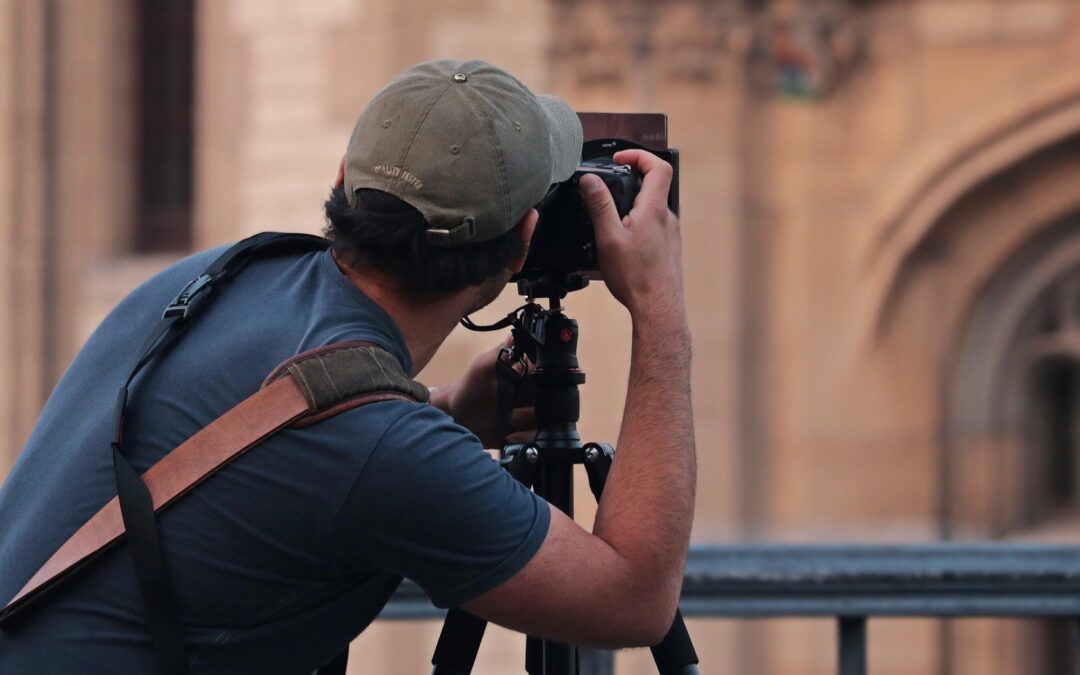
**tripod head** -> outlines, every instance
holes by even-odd
[[[511,361],[519,363],[522,356],[535,365],[536,373],[545,372],[553,369],[568,370],[578,370],[578,363],[576,350],[578,337],[577,322],[567,317],[558,301],[553,299],[547,309],[535,302],[530,302],[520,308],[512,324],[513,345]]]
[[[500,359],[524,365],[526,359],[536,365],[537,371],[550,368],[577,369],[577,322],[564,316],[561,301],[571,292],[581,290],[589,285],[589,277],[583,273],[578,272],[565,275],[549,275],[517,279],[518,294],[526,298],[526,303],[516,308],[499,321],[488,325],[475,324],[468,316],[462,319],[461,324],[469,330],[482,332],[495,331],[510,327],[513,335],[513,348],[505,350]],[[537,298],[545,298],[549,301],[546,309],[537,302]]]
[[[537,278],[522,278],[517,280],[518,294],[529,299],[544,297],[553,301],[562,299],[570,292],[581,290],[589,285],[589,277],[579,271],[564,276],[560,275],[553,276],[547,275]]]
[[[577,322],[565,314],[561,302],[567,293],[584,288],[589,281],[584,275],[577,274],[564,277],[545,276],[539,279],[518,280],[518,289],[527,301],[497,322],[483,327],[466,318],[461,321],[469,330],[488,331],[512,328],[513,344],[502,349],[495,364],[499,390],[498,414],[501,432],[505,432],[517,393],[527,379],[535,389],[536,436],[530,444],[506,446],[503,450],[504,463],[513,462],[518,455],[528,458],[530,465],[561,465],[567,471],[575,464],[583,462],[583,446],[577,428],[580,412],[579,386],[585,382],[585,374],[580,370],[577,353],[579,331]],[[547,308],[537,301],[535,295],[541,289],[549,294]],[[560,504],[563,510],[572,514],[572,504]],[[534,467],[520,467],[531,474]]]

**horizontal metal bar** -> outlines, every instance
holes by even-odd
[[[935,544],[901,546],[823,546],[773,545],[698,548],[689,559],[682,606],[686,615],[744,617],[800,616],[1080,616],[1080,547],[1018,544]]]
[[[851,545],[752,545],[695,547],[690,550],[681,604],[684,615],[693,617],[866,616],[957,616],[1080,617],[1080,546],[1005,544]],[[441,617],[444,612],[433,607],[419,588],[406,581],[381,614],[381,619],[424,619]]]

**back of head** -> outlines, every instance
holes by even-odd
[[[556,97],[535,95],[508,73],[481,61],[435,61],[420,64],[399,75],[376,95],[359,118],[345,156],[344,187],[327,201],[328,234],[341,258],[360,269],[372,268],[392,277],[402,288],[423,293],[453,292],[481,282],[502,271],[512,256],[520,253],[521,241],[511,230],[542,199],[552,184],[569,179],[580,161],[582,135],[580,123],[570,107]]]
[[[488,280],[502,272],[513,257],[520,255],[524,244],[513,229],[493,239],[464,246],[450,247],[433,246],[425,239],[429,224],[415,208],[389,193],[371,189],[357,190],[351,205],[342,187],[334,189],[324,205],[328,221],[325,235],[332,243],[336,257],[360,273],[373,271],[389,280],[401,291],[411,295],[430,297],[453,293]]]

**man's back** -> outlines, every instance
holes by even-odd
[[[499,584],[524,565],[543,541],[548,525],[548,509],[498,469],[470,434],[431,406],[392,401],[366,405],[304,430],[288,430],[257,447],[170,507],[158,521],[166,562],[177,593],[188,652],[195,672],[309,672],[329,659],[372,620],[404,574],[418,580],[440,605],[458,604]],[[297,353],[323,345],[362,339],[382,345],[411,370],[405,342],[390,318],[342,275],[326,252],[258,261],[225,287],[179,342],[135,380],[125,423],[125,453],[140,472],[256,389],[275,365]],[[217,250],[182,261],[135,291],[103,323],[60,382],[0,496],[0,601],[9,599],[66,537],[115,494],[109,447],[109,423],[114,397],[141,344],[177,291],[211,262]],[[0,667],[5,673],[56,672],[153,672],[153,655],[128,550],[120,545],[41,601],[12,633],[0,633]]]

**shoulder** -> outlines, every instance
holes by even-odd
[[[392,415],[343,501],[331,529],[331,543],[346,568],[381,568],[416,581],[439,607],[455,606],[488,590],[515,573],[534,555],[547,533],[550,511],[542,501],[506,472],[473,435],[434,406],[400,402],[367,405],[369,415],[385,404],[383,414]]]
[[[525,494],[531,502],[532,494],[500,467],[499,461],[483,448],[477,437],[439,409],[427,404],[393,402],[394,410],[383,413],[394,416],[373,446],[356,478],[348,501],[368,514],[380,513],[398,521],[419,518],[428,522],[439,522],[452,511],[462,518],[467,513],[474,522],[484,522],[488,518],[480,516],[496,505],[516,504]],[[440,513],[432,514],[430,508],[435,505]]]
[[[452,417],[433,405],[402,399],[396,399],[359,406],[338,416],[339,423],[357,429],[377,430],[378,438],[368,437],[372,442],[372,455],[391,454],[395,462],[411,464],[433,461],[441,464],[451,458],[443,451],[454,450],[457,457],[464,453],[474,457],[490,458],[475,435],[454,421]]]
[[[289,436],[298,435],[310,446],[332,449],[343,448],[354,473],[348,479],[364,482],[375,479],[382,483],[390,480],[415,478],[420,474],[427,474],[430,466],[437,471],[443,470],[448,462],[461,461],[465,458],[492,460],[476,437],[435,406],[406,399],[393,399],[368,403],[344,411],[309,426],[288,431]]]
[[[397,401],[398,405],[394,407],[396,415],[392,431],[396,433],[403,433],[407,434],[411,432],[440,433],[466,437],[479,443],[478,439],[469,431],[455,422],[453,418],[437,407],[428,403],[422,403],[410,401]]]
[[[351,508],[368,514],[393,508],[397,505],[424,500],[483,493],[487,487],[497,487],[497,491],[516,490],[515,483],[499,466],[499,462],[483,448],[476,436],[460,425],[444,412],[429,404],[396,400],[365,405],[339,416],[365,448],[364,456],[353,477],[353,484],[345,501],[347,510]]]

